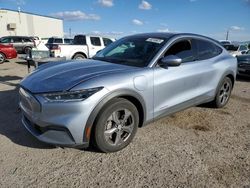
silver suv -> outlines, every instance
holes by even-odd
[[[7,36],[0,38],[0,44],[12,44],[18,53],[22,53],[29,54],[32,48],[36,46],[35,43],[35,37],[19,36]]]
[[[56,145],[83,147],[93,144],[103,152],[112,152],[120,150],[127,146],[132,140],[136,133],[137,129],[157,119],[184,109],[204,103],[210,102],[216,107],[220,108],[227,104],[235,81],[237,62],[217,41],[203,36],[192,34],[151,33],[135,35],[123,38],[111,44],[92,58],[88,60],[46,64],[40,67],[21,82],[20,95],[20,105],[23,113],[22,122],[29,132],[41,141]]]

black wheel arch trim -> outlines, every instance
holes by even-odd
[[[91,130],[98,115],[100,111],[106,104],[112,100],[112,99],[122,97],[120,98],[132,97],[139,101],[142,107],[143,113],[143,122],[141,126],[143,126],[145,122],[146,118],[146,105],[144,100],[142,96],[136,92],[128,89],[121,89],[123,90],[118,90],[114,91],[106,96],[99,102],[91,113],[89,117],[85,126],[83,138],[83,142],[89,142],[90,140],[90,135],[92,131]]]

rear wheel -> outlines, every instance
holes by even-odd
[[[94,141],[97,148],[104,152],[115,152],[120,150],[126,147],[132,140],[136,133],[138,127],[139,121],[139,115],[136,107],[132,103],[125,99],[119,98],[115,99],[105,107],[101,110],[100,114],[97,119],[94,130]]]
[[[230,96],[231,96],[232,86],[232,82],[230,78],[229,77],[225,77],[223,81],[221,83],[218,90],[217,91],[216,96],[213,102],[214,106],[217,108],[221,108],[225,106],[229,100]]]
[[[73,57],[74,60],[79,60],[86,59],[86,57],[82,54],[75,54]]]
[[[5,55],[2,53],[0,53],[0,64],[4,63],[6,59]]]
[[[24,49],[24,53],[28,55],[29,53],[30,55],[30,51],[33,49],[30,47],[25,47]]]

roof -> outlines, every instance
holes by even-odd
[[[63,20],[63,19],[58,18],[50,16],[42,15],[34,13],[22,11],[21,10],[20,13],[29,14],[37,16],[45,17],[54,19]],[[0,8],[0,12],[2,10],[15,12],[20,12],[18,10],[7,9],[5,8]]]

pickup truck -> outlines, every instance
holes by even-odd
[[[66,60],[75,59],[81,59],[90,58],[96,54],[96,53],[104,48],[111,43],[115,41],[114,39],[110,38],[103,37],[97,36],[80,35],[76,35],[73,40],[72,44],[55,44],[51,46],[50,47],[50,51],[51,57],[66,57]]]

